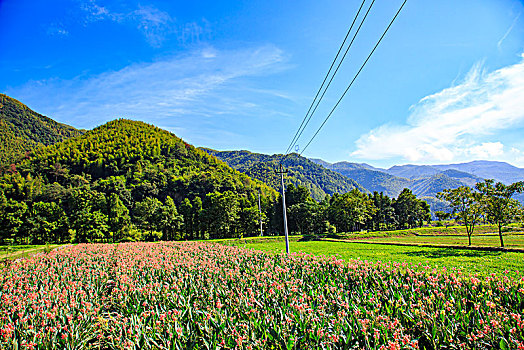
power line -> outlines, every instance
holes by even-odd
[[[306,145],[301,151],[300,155],[302,155],[307,148],[331,116],[342,100],[358,76],[380,43],[393,23],[396,19],[399,14],[407,1],[408,0],[404,0],[404,1],[393,18],[384,32],[358,71],[335,105],[312,137]]]
[[[327,73],[311,104],[308,110],[292,140],[290,144],[284,153],[286,154],[292,149],[293,145],[297,138],[297,136],[301,129],[311,110],[325,83],[328,78],[331,71],[334,65],[337,60],[339,55],[342,50],[351,31],[366,0],[363,0],[357,12],[347,33],[341,45],[340,46],[336,55],[332,62],[330,67]]]
[[[327,91],[330,85],[338,71],[354,41],[366,19],[375,1],[373,0],[370,5],[365,14],[352,38],[352,39],[345,52],[342,58],[336,68],[321,96],[317,102],[312,112],[306,122],[304,126],[300,131],[295,142],[296,143],[309,123],[313,115],[317,109],[319,105]],[[313,101],[313,105],[314,103],[316,101]]]

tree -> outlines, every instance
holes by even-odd
[[[75,231],[74,242],[83,243],[101,242],[105,241],[108,236],[109,232],[108,220],[107,215],[97,210],[95,212],[85,208],[76,213],[75,218],[71,226]]]
[[[159,228],[160,218],[162,208],[162,204],[157,198],[147,197],[144,200],[135,204],[134,212],[134,216],[138,224],[141,229],[149,231],[151,234]]]
[[[217,192],[210,193],[206,195],[206,206],[203,214],[204,220],[207,224],[207,228],[211,235],[218,238],[236,237],[235,229],[237,224],[239,208],[237,195],[229,190],[223,193]]]
[[[337,228],[337,231],[348,232],[359,231],[364,224],[370,219],[376,210],[372,202],[367,195],[362,193],[356,189],[351,190],[351,191],[341,195],[337,195],[332,197],[328,213],[329,221],[333,223]]]
[[[369,228],[372,230],[384,230],[395,224],[395,220],[394,209],[392,206],[392,202],[390,198],[382,193],[375,192],[370,197],[376,209],[375,213],[372,216],[370,223],[371,224]]]
[[[191,209],[191,213],[193,225],[194,235],[194,237],[199,237],[203,239],[205,239],[206,238],[203,231],[203,226],[201,222],[201,218],[203,209],[202,199],[198,196],[197,196],[192,200]]]
[[[524,182],[517,182],[510,185],[505,185],[500,182],[495,183],[493,179],[488,179],[483,182],[476,183],[476,189],[483,194],[483,207],[489,221],[497,225],[500,239],[501,247],[504,247],[502,232],[502,227],[517,217],[520,206],[516,201],[511,198],[515,193],[520,193],[524,191]]]
[[[399,229],[412,228],[418,225],[420,225],[425,215],[427,218],[427,207],[420,204],[423,201],[418,200],[414,194],[409,189],[404,188],[392,205],[395,211],[395,214],[397,218]]]
[[[482,193],[472,191],[470,187],[465,186],[461,186],[455,189],[445,189],[444,191],[437,193],[437,198],[448,201],[456,216],[462,221],[465,226],[469,241],[468,245],[471,246],[471,238],[476,224],[481,217],[483,212],[482,201]]]
[[[116,193],[111,193],[108,200],[108,222],[109,228],[111,232],[113,242],[119,242],[124,236],[128,231],[131,224],[131,219],[129,215],[129,210],[124,204],[120,198]]]
[[[24,222],[24,218],[28,209],[26,202],[19,202],[13,199],[6,200],[5,201],[3,197],[0,202],[2,202],[0,210],[0,225],[1,229],[0,233],[1,237],[0,237],[5,243],[8,239],[21,240],[21,238],[18,234],[21,229]]]
[[[314,200],[311,198],[310,191],[306,187],[299,185],[295,187],[293,184],[289,184],[286,188],[286,207],[290,207],[296,204],[310,202]]]
[[[185,236],[190,238],[191,240],[193,237],[193,206],[188,198],[184,198],[184,199],[180,206],[180,211],[183,217],[183,225],[185,233]]]
[[[452,217],[452,213],[447,212],[443,211],[439,210],[441,211],[435,211],[435,213],[434,213],[437,218],[437,220],[441,221],[448,220]]]
[[[72,190],[68,193],[68,197],[66,201],[66,211],[69,215],[70,225],[74,231],[74,241],[81,243],[88,242],[103,242],[109,239],[109,231],[107,211],[107,199],[103,193],[93,190],[88,187],[80,187]]]
[[[67,241],[68,227],[67,217],[61,207],[56,202],[34,202],[24,225],[28,236],[32,244],[39,244],[55,242],[60,243]]]
[[[163,234],[163,240],[172,240],[177,238],[177,234],[179,231],[183,221],[183,216],[179,215],[175,204],[173,200],[170,196],[167,196],[165,203],[162,207],[161,210],[159,226]]]
[[[303,234],[311,234],[313,230],[314,220],[315,215],[317,211],[318,203],[309,201],[308,202],[300,203],[290,206],[288,210],[289,214],[290,227],[294,228],[299,232]]]

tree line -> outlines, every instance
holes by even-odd
[[[243,192],[229,190],[208,192],[181,198],[175,195],[153,196],[139,186],[132,186],[136,179],[117,176],[92,181],[89,176],[67,175],[69,186],[64,186],[58,182],[46,183],[41,177],[23,176],[17,172],[4,175],[0,195],[0,238],[3,243],[34,244],[77,242],[114,242],[144,240],[210,239],[244,237],[259,235],[259,219],[263,222],[263,235],[277,235],[283,232],[281,196],[261,196],[261,206],[259,211],[257,191]],[[286,190],[286,197],[289,228],[291,233],[314,234],[341,232],[358,232],[362,230],[390,230],[420,226],[431,218],[428,203],[418,199],[409,189],[405,189],[397,198],[391,198],[381,193],[366,194],[355,189],[349,192],[326,197],[320,202],[315,201],[306,187],[289,184]]]

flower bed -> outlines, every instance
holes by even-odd
[[[524,348],[524,280],[493,276],[480,280],[473,276],[464,277],[458,273],[437,271],[428,267],[368,262],[357,260],[348,262],[331,258],[294,254],[288,259],[284,256],[209,243],[131,243],[115,245],[79,245],[22,260],[2,270],[0,276],[0,349],[95,349],[218,349],[222,348],[269,349],[292,349],[321,348],[330,349],[375,348],[401,349],[406,348]]]

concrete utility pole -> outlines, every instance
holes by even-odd
[[[258,204],[259,212],[260,230],[260,236],[263,236],[263,225],[262,220],[261,203],[261,189],[259,186],[258,191]]]
[[[283,169],[282,164],[280,164],[280,168],[278,172],[277,170],[276,173],[281,175],[282,196],[283,214],[284,227],[286,246],[286,251],[288,258],[289,256],[289,242],[288,235],[287,216],[285,200],[284,176],[284,173],[287,173],[287,169],[285,172]]]

